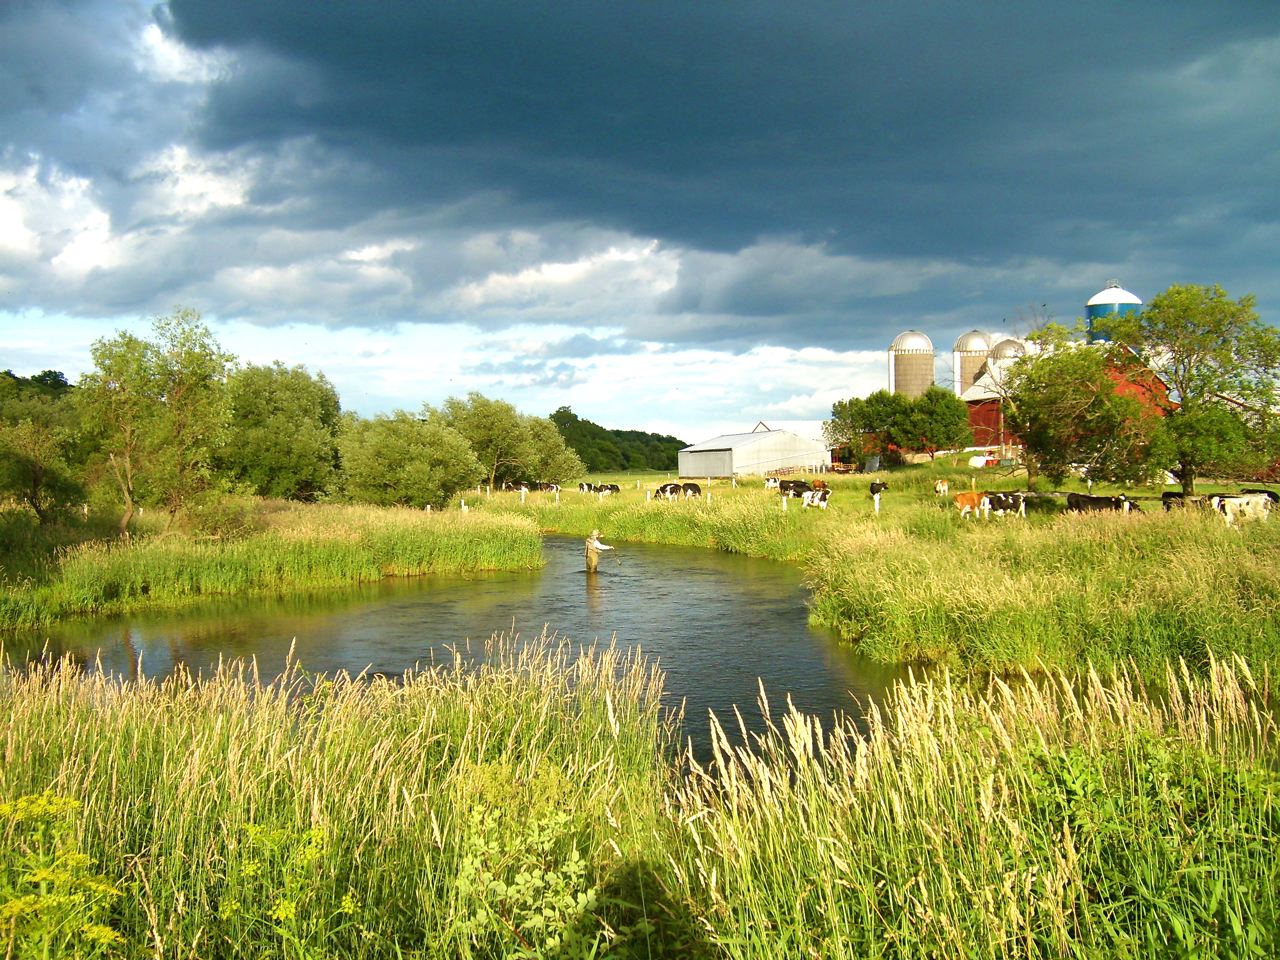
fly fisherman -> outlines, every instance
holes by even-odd
[[[587,572],[595,573],[597,569],[600,551],[615,549],[599,540],[600,534],[598,530],[593,530],[590,536],[585,542],[585,555]]]

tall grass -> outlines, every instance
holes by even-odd
[[[400,681],[307,676],[299,667],[264,686],[248,664],[228,665],[202,683],[184,675],[127,684],[57,664],[0,672],[0,888],[0,946],[51,947],[78,940],[81,955],[177,957],[740,957],[744,958],[1274,956],[1280,948],[1280,799],[1274,698],[1266,674],[1253,675],[1243,661],[1211,662],[1204,675],[1173,667],[1150,692],[1133,671],[995,681],[984,691],[942,675],[898,686],[888,703],[829,728],[788,708],[759,735],[715,730],[714,760],[706,768],[674,756],[675,720],[660,708],[662,675],[636,655],[603,648],[580,652],[547,636],[528,644],[496,638],[480,656],[409,674]]]
[[[1062,675],[1010,685],[997,682],[985,694],[943,678],[900,686],[885,712],[870,711],[864,736],[851,720],[827,731],[815,720],[789,711],[753,742],[718,731],[715,760],[709,770],[696,769],[678,790],[677,810],[684,836],[674,849],[678,881],[689,890],[719,949],[727,957],[1265,957],[1280,953],[1280,776],[1276,771],[1276,727],[1267,689],[1243,665],[1214,662],[1204,676],[1170,669],[1164,699],[1148,694],[1130,671],[1106,682],[1091,672],[1078,687]]]
[[[539,531],[528,519],[510,516],[427,513],[408,509],[286,505],[276,505],[263,510],[257,531],[237,541],[208,541],[182,536],[145,538],[129,542],[92,542],[60,550],[43,582],[6,584],[0,594],[0,626],[23,627],[52,622],[63,617],[117,612],[143,606],[182,604],[205,597],[276,592],[371,581],[392,576],[535,568],[542,562]]]
[[[579,651],[546,636],[528,644],[496,637],[474,662],[459,656],[452,664],[408,674],[402,680],[308,677],[298,668],[264,686],[246,664],[227,666],[200,683],[181,673],[160,682],[121,683],[76,672],[67,664],[0,674],[0,706],[9,720],[0,735],[0,801],[51,790],[81,807],[73,829],[74,849],[126,893],[113,908],[112,924],[138,952],[159,957],[389,957],[583,956],[634,941],[654,943],[673,929],[654,876],[653,832],[658,827],[676,726],[659,705],[661,676],[637,656],[609,649]],[[0,865],[21,839],[11,818]],[[0,899],[15,877],[0,870]]]

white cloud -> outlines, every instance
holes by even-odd
[[[217,208],[244,206],[252,181],[252,165],[240,165],[229,157],[215,156],[195,157],[187,146],[174,144],[146,158],[134,171],[133,179],[142,189],[134,204],[137,216],[169,218],[181,221],[193,220]]]

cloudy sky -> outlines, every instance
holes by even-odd
[[[303,364],[335,382],[345,407],[370,415],[478,390],[540,415],[564,405],[606,426],[666,431],[692,442],[760,420],[822,418],[834,400],[887,386],[885,348],[898,331],[920,328],[935,341],[945,381],[954,337],[971,327],[1018,333],[1043,313],[1069,322],[1110,278],[1146,299],[1173,283],[1221,283],[1233,297],[1253,292],[1264,320],[1280,322],[1280,3],[1137,0],[1070,3],[642,0],[379,0],[3,0],[0,4],[0,370],[85,372],[92,341],[183,306],[199,309],[222,345],[245,362]]]

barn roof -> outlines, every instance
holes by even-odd
[[[784,434],[790,431],[767,431],[722,435],[684,448],[679,452],[701,452],[706,451],[740,449],[753,445],[769,438],[770,434]]]
[[[773,420],[765,421],[761,420],[757,422],[753,432],[770,431],[788,431],[806,439],[821,443],[827,444],[823,426],[830,421],[824,420]]]

